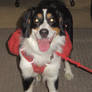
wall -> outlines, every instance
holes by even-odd
[[[21,7],[19,8],[15,8],[14,3],[15,0],[2,0],[2,1],[0,0],[0,28],[14,28],[16,27],[16,23],[18,19],[24,10],[25,10],[30,6],[35,5],[41,0],[21,0]],[[92,28],[92,24],[90,16],[90,0],[75,0],[76,2],[76,3],[75,7],[71,7],[69,1],[70,0],[65,0],[65,2],[67,6],[70,10],[73,16],[74,24],[74,28]]]

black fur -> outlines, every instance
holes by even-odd
[[[24,91],[28,90],[28,89],[32,83],[34,79],[35,78],[26,78],[28,79],[23,79],[23,85]]]
[[[59,78],[57,78],[57,79],[54,83],[55,89],[58,90],[59,82]],[[47,84],[47,80],[45,83],[48,91],[49,92],[49,88]]]
[[[23,37],[29,37],[30,33],[31,34],[32,23],[31,19],[32,20],[33,15],[35,8],[31,8],[29,9],[23,13],[18,22],[17,21],[17,26],[22,29]]]
[[[55,82],[55,86],[56,90],[58,90],[58,86],[59,82],[58,84],[59,80],[58,78]]]

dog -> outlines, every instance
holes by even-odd
[[[47,83],[47,86],[49,90],[49,92],[57,92],[58,90],[58,83],[59,71],[61,66],[61,62],[63,61],[55,52],[57,51],[61,53],[62,53],[62,47],[64,46],[65,42],[65,36],[66,38],[65,32],[64,30],[66,29],[70,37],[72,43],[73,41],[73,27],[72,16],[69,10],[68,10],[63,2],[56,0],[42,0],[38,5],[38,6],[27,10],[24,15],[22,19],[21,27],[23,36],[21,39],[22,39],[21,44],[19,50],[20,58],[20,62],[19,66],[21,71],[23,82],[24,91],[27,92],[33,92],[33,87],[36,79],[38,79],[38,81],[41,77],[43,81]],[[71,68],[68,62],[65,62],[65,77],[70,80],[71,79],[73,78],[73,74],[72,73]]]

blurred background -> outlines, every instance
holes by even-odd
[[[23,12],[24,11],[29,8],[36,5],[41,1],[39,0],[18,0],[20,3],[20,7],[17,7],[16,9],[15,5],[15,1],[17,0],[0,0],[0,28],[14,28],[16,27],[16,23],[18,19],[21,15]],[[74,28],[92,28],[92,24],[90,15],[91,9],[90,11],[91,0],[75,0],[75,6],[73,7],[71,7],[70,2],[71,1],[73,0],[63,0],[66,4],[66,5],[70,10],[73,16]]]

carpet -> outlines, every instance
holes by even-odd
[[[21,79],[19,71],[17,66],[16,57],[9,54],[6,47],[6,41],[8,40],[9,36],[14,30],[15,29],[0,29],[0,92],[23,92],[22,82]],[[90,68],[92,68],[92,29],[75,29],[74,32],[74,37],[73,50],[71,58]],[[71,64],[72,70],[75,78],[70,81],[66,80],[64,76],[64,64],[62,64],[60,72],[59,81],[59,92],[92,92],[92,74],[89,73],[79,68],[74,65]],[[34,92],[47,92],[47,90],[44,84],[42,83],[38,83],[38,85],[35,85]]]

